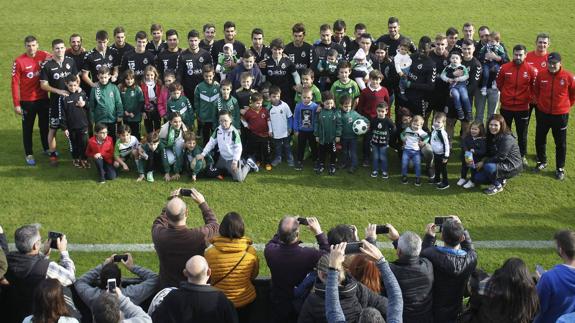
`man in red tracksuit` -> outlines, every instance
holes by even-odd
[[[12,79],[11,86],[14,109],[15,113],[22,116],[22,123],[23,141],[27,164],[33,167],[36,163],[33,154],[32,136],[34,123],[37,115],[39,119],[38,124],[42,146],[45,152],[49,150],[47,137],[48,135],[48,112],[49,104],[47,92],[41,89],[39,79],[42,64],[50,57],[49,53],[44,51],[38,50],[38,40],[33,36],[27,36],[24,41],[26,52],[15,59],[12,70]]]
[[[512,126],[514,120],[518,138],[518,142],[524,168],[528,166],[526,158],[528,130],[530,118],[529,105],[531,101],[533,93],[533,84],[537,75],[537,70],[525,61],[526,55],[526,47],[523,45],[516,45],[513,49],[513,60],[502,65],[496,80],[497,86],[500,92],[501,108],[500,112],[506,121],[508,128]]]
[[[536,119],[537,119],[536,132],[536,141],[537,163],[534,171],[538,172],[542,170],[547,166],[546,151],[546,139],[549,129],[551,129],[556,147],[556,171],[555,175],[558,180],[563,180],[565,176],[564,165],[565,167],[567,130],[569,111],[575,102],[575,79],[572,73],[562,68],[561,63],[561,57],[559,53],[555,52],[549,54],[548,59],[547,70],[544,70],[538,75],[534,85],[534,92],[537,104]]]

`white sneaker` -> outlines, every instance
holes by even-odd
[[[487,94],[487,87],[482,87],[480,90],[480,92],[482,96],[486,96]]]
[[[464,178],[460,178],[456,184],[458,186],[463,186],[467,181],[468,180]]]
[[[468,180],[463,186],[464,189],[469,189],[475,187],[475,184],[470,180]]]

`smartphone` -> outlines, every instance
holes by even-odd
[[[297,220],[300,225],[309,225],[307,218],[303,217],[298,217]]]
[[[117,287],[116,283],[116,279],[114,278],[112,278],[107,280],[107,284],[108,292],[113,293],[117,292],[116,291],[116,287]]]
[[[363,245],[363,242],[348,242],[345,249],[345,254],[353,254],[360,253],[360,247],[364,246]]]
[[[536,264],[535,270],[536,268],[537,273],[539,273],[539,275],[543,275],[546,271],[540,264]]]
[[[389,227],[386,225],[377,225],[376,230],[376,234],[385,234],[389,233]]]
[[[445,220],[448,219],[453,218],[450,216],[439,216],[434,218],[434,223],[436,226],[437,233],[442,231],[442,226]]]
[[[128,260],[128,256],[127,254],[124,254],[120,255],[115,255],[113,261],[116,262],[126,261]]]
[[[180,188],[180,195],[183,196],[188,196],[188,197],[192,195],[192,189],[186,189],[182,188],[181,190]]]
[[[48,238],[51,240],[50,247],[50,248],[55,249],[57,249],[57,239],[62,237],[63,235],[63,234],[58,232],[54,232],[50,231],[48,234]]]

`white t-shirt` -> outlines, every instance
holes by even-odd
[[[273,103],[269,113],[270,115],[271,129],[274,139],[280,139],[288,137],[289,133],[288,130],[288,119],[293,116],[289,106],[284,102],[282,100],[278,106],[274,106]]]

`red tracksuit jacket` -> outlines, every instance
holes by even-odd
[[[562,67],[557,73],[552,74],[547,70],[542,71],[538,76],[534,85],[534,89],[538,110],[547,114],[556,115],[567,114],[575,102],[575,79],[573,74]]]
[[[497,86],[501,94],[500,95],[502,108],[509,111],[529,111],[529,104],[532,100],[533,92],[533,85],[537,76],[537,70],[526,62],[519,65],[517,65],[513,62],[509,62],[501,66],[501,67],[496,79]]]

